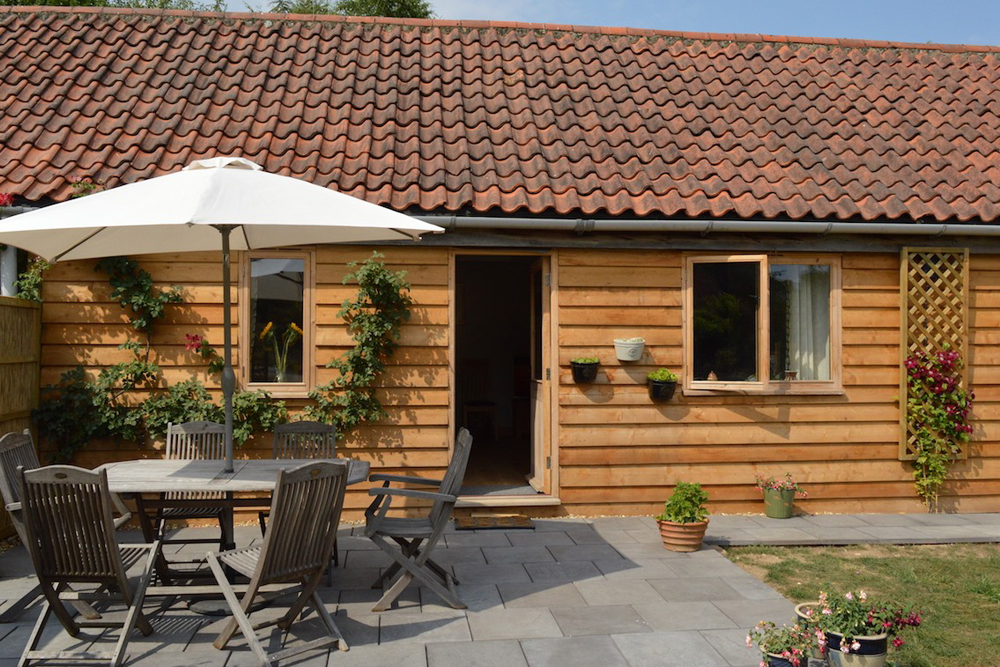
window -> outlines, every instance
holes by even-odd
[[[248,363],[241,363],[244,382],[254,385],[281,385],[276,389],[303,390],[311,380],[309,371],[311,343],[310,299],[311,256],[306,253],[285,252],[281,253],[253,253],[248,256],[244,271],[244,321],[249,325],[244,328],[243,349],[248,350]]]
[[[685,308],[686,386],[694,389],[760,391],[771,389],[786,391],[832,389],[838,380],[835,355],[839,353],[838,313],[839,267],[834,259],[749,255],[741,256],[688,257]]]

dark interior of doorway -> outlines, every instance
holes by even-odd
[[[456,259],[455,422],[469,429],[474,439],[462,495],[519,495],[536,493],[525,481],[531,467],[531,298],[531,272],[538,259],[533,257],[505,256],[461,256]]]

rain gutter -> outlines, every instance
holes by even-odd
[[[673,220],[651,220],[630,218],[610,219],[584,219],[469,216],[446,216],[424,215],[415,218],[444,227],[448,232],[469,229],[487,230],[563,231],[581,234],[596,233],[649,232],[697,233],[704,236],[713,233],[785,233],[829,235],[833,234],[874,235],[905,235],[927,237],[958,236],[981,237],[1000,237],[1000,225],[977,224],[809,222],[677,219]]]

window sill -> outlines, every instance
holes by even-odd
[[[846,396],[846,391],[841,387],[827,386],[823,387],[813,386],[794,387],[784,386],[772,386],[763,389],[717,388],[699,388],[685,387],[681,389],[682,395],[695,397],[702,396],[730,396],[734,395],[759,396]]]
[[[301,385],[282,385],[262,383],[254,383],[246,386],[245,390],[251,392],[260,390],[265,391],[273,398],[282,399],[292,399],[307,398],[311,388]]]

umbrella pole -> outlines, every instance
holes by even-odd
[[[233,397],[236,379],[232,364],[231,303],[230,248],[230,235],[233,225],[216,225],[222,236],[223,267],[224,317],[224,367],[222,371],[221,382],[223,393],[225,420],[225,447],[226,451],[225,472],[233,472],[234,449],[233,438]]]

